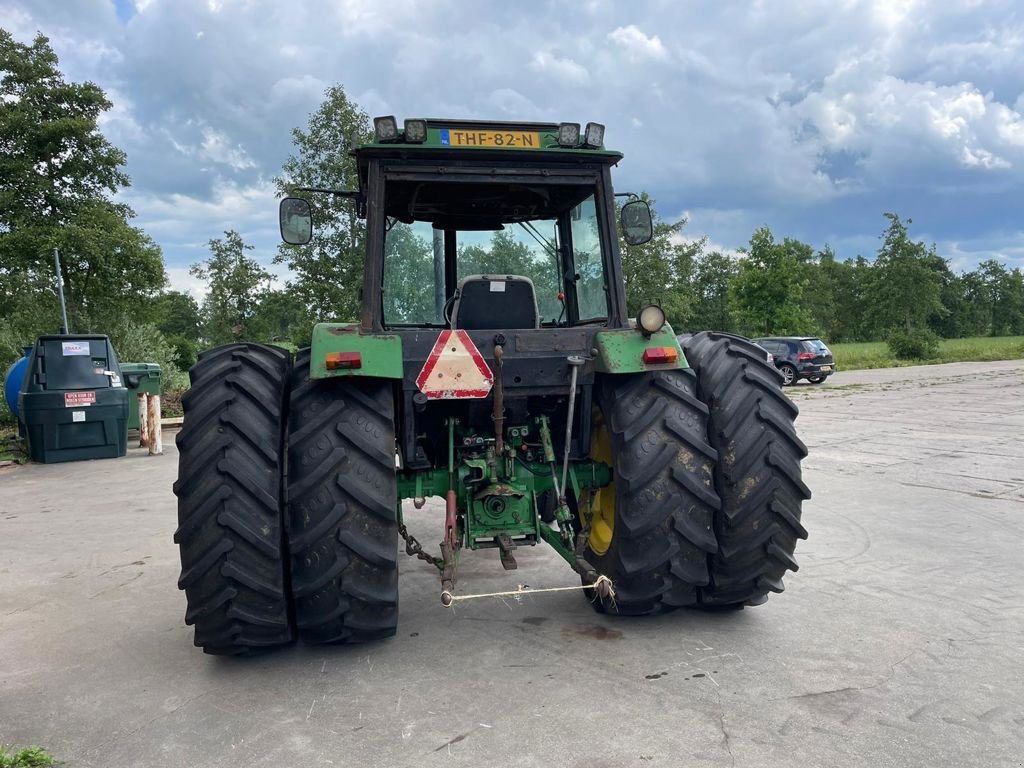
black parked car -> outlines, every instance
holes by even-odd
[[[831,351],[819,337],[766,337],[753,340],[774,356],[774,364],[782,374],[784,386],[795,384],[799,379],[806,379],[812,383],[822,383],[829,376],[836,372],[836,368]]]

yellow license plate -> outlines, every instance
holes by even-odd
[[[462,147],[495,147],[537,149],[541,148],[540,137],[539,133],[533,132],[470,130],[462,130],[446,129],[441,131],[441,144]]]
[[[820,369],[822,371],[831,371],[833,367],[829,366],[821,366]]]

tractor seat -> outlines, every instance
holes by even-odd
[[[456,291],[451,324],[453,328],[467,330],[534,329],[539,327],[539,314],[533,282],[527,277],[515,275],[487,275],[479,274],[465,277],[459,283]]]

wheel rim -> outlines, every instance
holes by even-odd
[[[589,498],[590,514],[588,544],[589,549],[599,556],[605,554],[610,546],[614,533],[615,507],[615,484],[614,479],[609,485],[591,490]],[[595,407],[592,413],[591,459],[601,462],[614,467],[610,433],[599,409]]]
[[[784,366],[782,369],[782,373],[784,378],[784,384],[788,385],[792,384],[795,377],[795,372],[792,368],[788,366]]]

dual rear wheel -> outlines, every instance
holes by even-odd
[[[184,425],[177,437],[180,475],[173,489],[178,498],[179,526],[174,536],[181,552],[182,574],[179,583],[187,598],[186,624],[195,625],[195,644],[210,654],[247,654],[291,642],[296,636],[308,642],[360,642],[394,635],[397,621],[397,534],[393,402],[390,384],[366,378],[310,381],[308,350],[300,354],[293,367],[289,352],[276,347],[237,343],[205,352],[190,372],[191,387],[183,399]]]
[[[195,644],[212,654],[246,654],[291,642],[296,636],[311,643],[368,641],[394,635],[397,623],[397,501],[393,396],[391,383],[356,377],[310,381],[308,350],[295,361],[281,348],[237,343],[205,352],[190,373],[192,387],[183,399],[185,422],[179,435],[178,528],[174,536],[181,550],[182,572],[179,584],[187,596],[186,624],[195,625]],[[659,613],[677,608],[756,605],[783,588],[782,574],[798,568],[793,556],[796,540],[807,536],[800,521],[801,501],[811,496],[800,476],[800,461],[807,453],[792,427],[798,409],[781,393],[779,377],[752,343],[726,334],[696,334],[685,347],[691,369],[604,377],[596,383],[592,456],[613,466],[614,483],[596,491],[580,507],[588,511],[585,559],[615,584],[615,601],[594,600],[597,610],[629,614]]]
[[[615,482],[583,499],[582,510],[590,509],[586,559],[614,582],[615,600],[595,601],[597,609],[628,614],[655,613],[682,606],[705,608],[739,607],[763,603],[769,593],[783,591],[783,574],[799,568],[793,556],[797,540],[808,536],[801,522],[801,504],[811,494],[801,479],[800,462],[808,453],[793,428],[798,409],[781,391],[779,373],[764,361],[763,351],[747,340],[732,335],[706,332],[694,335],[684,348],[690,369],[611,377],[601,381],[596,396],[592,453],[597,460],[611,460]]]

